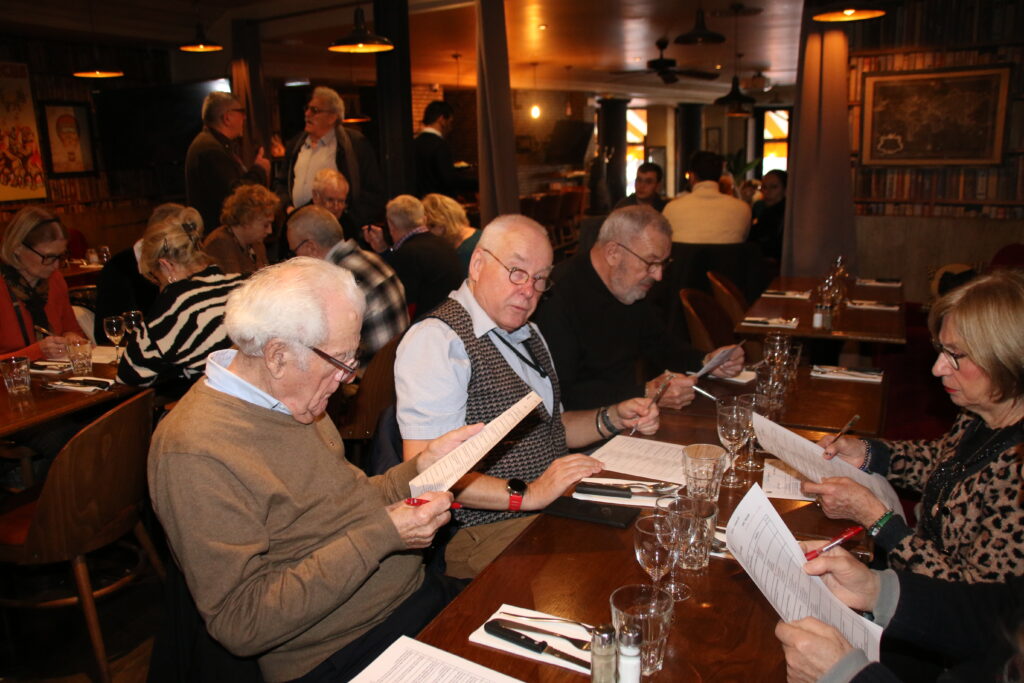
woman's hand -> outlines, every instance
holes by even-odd
[[[801,483],[801,491],[806,494],[817,496],[823,511],[829,518],[854,520],[867,527],[879,519],[888,509],[870,490],[846,477],[831,477],[824,479],[821,483],[805,482]]]
[[[854,648],[836,629],[812,617],[806,617],[790,623],[780,622],[776,625],[775,634],[782,643],[787,666],[787,679],[789,683],[813,683],[818,680]]]
[[[649,399],[637,397],[609,407],[609,417],[616,428],[622,430],[635,428],[642,434],[651,435],[657,432],[660,423],[658,407]]]
[[[867,455],[866,445],[863,440],[849,437],[843,437],[836,441],[833,435],[827,435],[816,443],[825,449],[824,455],[825,459],[831,459],[838,456],[846,462],[858,468],[862,466]]]
[[[877,602],[880,590],[880,580],[878,574],[870,569],[843,548],[836,547],[807,562],[803,567],[805,573],[814,576],[820,576],[831,592],[849,607],[862,611],[873,611]],[[830,541],[818,540],[800,542],[801,548],[805,553],[826,546]]]

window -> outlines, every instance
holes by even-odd
[[[645,141],[647,134],[647,109],[627,109],[627,125],[626,138],[627,142],[626,153],[626,195],[634,194],[635,190],[634,185],[637,168],[645,161]]]
[[[788,162],[788,147],[791,109],[787,108],[763,110],[758,118],[760,125],[760,140],[762,161],[761,176],[772,170],[787,170]]]

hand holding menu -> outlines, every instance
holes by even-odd
[[[764,449],[782,460],[813,482],[819,483],[826,477],[847,477],[867,488],[884,504],[902,517],[903,513],[897,494],[887,480],[879,474],[870,474],[862,471],[837,457],[827,461],[823,456],[825,449],[756,413],[752,416],[758,441]]]
[[[531,391],[519,401],[489,423],[477,434],[464,442],[411,480],[410,485],[411,496],[416,497],[427,491],[446,491],[476,465],[500,440],[541,402],[539,395]]]
[[[854,647],[864,651],[869,660],[878,662],[882,628],[859,615],[840,601],[827,587],[820,577],[807,575],[803,570],[804,555],[798,543],[758,484],[754,484],[737,506],[728,523],[726,534],[728,548],[784,621],[790,622],[810,616],[836,628]]]

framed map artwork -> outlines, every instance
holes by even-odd
[[[869,165],[980,165],[1001,163],[1005,128],[1009,67],[993,67],[919,72],[865,74],[864,81],[862,164]]]

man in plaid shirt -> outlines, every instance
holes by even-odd
[[[360,364],[364,366],[380,348],[410,325],[403,285],[393,270],[376,254],[360,249],[354,240],[344,238],[343,229],[332,213],[320,206],[306,206],[293,214],[288,220],[287,239],[290,250],[297,255],[327,260],[352,272],[366,299],[366,308],[362,324],[359,357]]]

